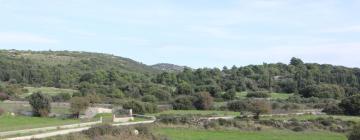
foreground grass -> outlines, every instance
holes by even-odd
[[[286,130],[274,130],[252,131],[244,131],[236,130],[238,131],[222,130],[218,131],[210,130],[188,129],[180,128],[158,128],[156,130],[157,134],[164,135],[168,136],[171,140],[346,140],[346,136],[343,134],[327,132],[294,132]]]
[[[227,111],[208,110],[168,110],[166,111],[160,112],[155,114],[151,114],[149,115],[154,115],[156,116],[164,114],[182,115],[193,114],[207,115],[220,116],[226,116],[230,115],[231,116],[236,116],[241,114],[239,112]]]
[[[50,96],[56,95],[60,93],[70,93],[71,95],[75,92],[77,92],[77,90],[70,89],[66,89],[51,87],[23,87],[29,91],[29,92],[22,95],[24,97],[25,97],[37,92],[41,92],[45,94],[52,95]]]
[[[0,116],[0,132],[5,131],[18,130],[27,129],[44,127],[51,126],[64,125],[69,124],[78,123],[82,122],[80,120],[72,119],[67,119],[65,120],[53,118],[46,118],[34,117],[18,116],[2,115],[4,116]]]

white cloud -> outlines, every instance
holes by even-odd
[[[0,43],[33,43],[48,44],[52,44],[60,42],[57,40],[45,37],[36,35],[34,34],[18,32],[0,32]]]

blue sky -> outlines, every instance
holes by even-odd
[[[33,0],[29,1],[21,0],[0,0],[0,49],[40,50],[65,50],[86,51],[107,53],[130,58],[148,64],[164,62],[190,66],[196,68],[203,67],[242,66],[250,64],[256,64],[282,62],[287,64],[292,56],[299,57],[308,62],[326,63],[354,67],[360,67],[360,1],[356,0],[224,0],[135,0],[128,1],[116,0]]]

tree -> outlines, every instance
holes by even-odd
[[[344,111],[345,114],[350,115],[360,115],[360,95],[356,95],[354,96],[353,96],[343,99],[339,105]]]
[[[222,97],[223,99],[228,100],[234,100],[236,96],[236,90],[233,88],[230,89],[223,94]]]
[[[301,59],[293,57],[292,57],[290,61],[290,65],[299,66],[299,65],[303,65],[304,63]]]
[[[211,93],[205,92],[201,92],[197,94],[197,99],[194,104],[195,107],[199,110],[206,110],[210,109],[213,105],[213,97],[209,94]]]
[[[178,95],[189,95],[193,94],[194,91],[191,85],[185,82],[181,82],[183,83],[178,84],[177,89],[177,91],[176,91]]]
[[[360,125],[356,125],[358,126],[354,126],[354,127],[348,136],[348,140],[359,140],[360,136]]]
[[[252,113],[256,113],[255,114],[254,118],[257,119],[259,119],[260,115],[260,114],[264,113],[268,113],[271,112],[271,106],[268,101],[264,100],[253,100],[250,102],[250,106],[249,111],[254,112]]]
[[[50,114],[51,108],[51,99],[47,96],[41,93],[42,92],[36,92],[38,93],[33,93],[29,98],[29,102],[32,107],[33,111],[33,112],[35,116],[46,117]]]
[[[78,118],[79,118],[81,112],[85,111],[89,106],[90,102],[89,102],[88,98],[84,97],[73,97],[70,101],[70,106],[71,106],[70,110],[75,117]]]

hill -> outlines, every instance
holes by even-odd
[[[184,70],[185,66],[180,66],[172,64],[166,63],[157,63],[159,64],[151,65],[152,68],[163,71],[174,72],[180,72]]]
[[[103,79],[109,78],[108,75],[116,73],[116,77],[122,75],[139,77],[147,75],[152,75],[160,72],[158,70],[146,65],[131,59],[107,54],[83,52],[63,51],[30,51],[8,50],[0,50],[0,81],[10,81],[14,83],[19,83],[40,86],[57,86],[61,85],[67,87],[71,87],[78,84],[80,79],[86,74],[91,73],[91,75],[101,75]],[[101,79],[93,79],[98,81]],[[105,80],[101,82],[106,82]]]

